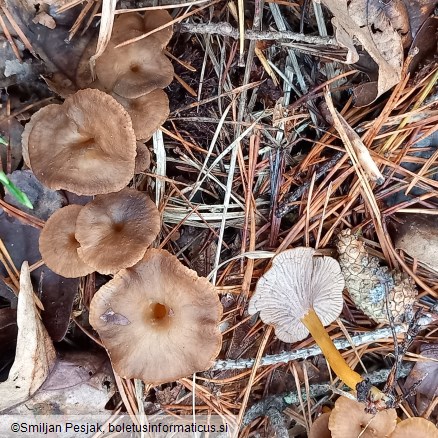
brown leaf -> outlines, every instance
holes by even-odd
[[[41,321],[38,310],[35,303],[34,294],[31,282],[28,263],[24,262],[21,269],[20,280],[20,291],[18,299],[17,316],[18,334],[15,360],[9,374],[8,380],[0,384],[0,411],[10,408],[28,399],[45,381],[54,365],[56,358],[56,353],[51,340]]]
[[[65,354],[57,360],[56,364],[47,380],[31,399],[13,409],[9,414],[52,414],[74,415],[90,413],[90,405],[94,415],[109,413],[104,407],[115,392],[115,384],[111,366],[106,354],[85,352],[71,352]]]
[[[334,15],[332,22],[337,29],[341,28],[352,38],[357,38],[363,47],[377,64],[379,73],[375,95],[371,97],[368,95],[369,101],[360,102],[361,105],[368,105],[379,96],[393,87],[400,80],[403,61],[403,49],[400,35],[393,28],[390,21],[383,11],[378,0],[352,0],[347,4],[347,0],[322,0]]]

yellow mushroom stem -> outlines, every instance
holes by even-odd
[[[335,346],[316,313],[313,309],[310,309],[306,315],[300,319],[301,321],[306,327],[320,348],[330,366],[337,376],[350,388],[355,391],[356,389],[356,385],[364,379],[356,372],[352,370]]]

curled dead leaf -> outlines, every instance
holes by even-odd
[[[10,408],[26,400],[35,393],[45,381],[53,367],[56,359],[56,353],[51,340],[42,322],[35,302],[33,289],[31,281],[28,262],[24,261],[22,266],[20,276],[20,292],[18,297],[17,316],[18,333],[15,359],[6,382],[0,383],[0,412]]]
[[[365,98],[356,102],[356,106],[364,106],[369,104],[382,94],[389,90],[400,80],[403,61],[403,50],[401,37],[393,27],[390,20],[383,11],[380,3],[376,0],[341,0],[321,0],[328,7],[334,16],[332,22],[335,28],[344,30],[343,39],[348,35],[353,42],[355,37],[378,66],[378,79],[373,94],[366,93]]]

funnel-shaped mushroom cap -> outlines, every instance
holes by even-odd
[[[105,274],[114,273],[124,268],[132,266],[142,258],[146,250],[158,235],[160,228],[160,215],[155,205],[148,195],[133,189],[127,188],[117,193],[113,193],[96,197],[93,201],[84,206],[77,218],[75,236],[80,244],[78,251],[79,255],[83,261],[93,267],[99,272]]]
[[[169,101],[165,92],[161,89],[157,89],[136,99],[126,99],[114,93],[114,97],[126,110],[131,118],[136,137],[138,139],[146,140],[150,139],[153,133],[165,122],[169,115]]]
[[[73,278],[83,276],[94,272],[94,269],[82,261],[79,257],[77,251],[79,244],[75,238],[75,229],[77,216],[83,207],[79,205],[70,205],[57,210],[47,221],[40,235],[39,242],[39,247],[42,258],[46,265],[54,272],[64,277]]]
[[[381,438],[389,436],[396,426],[397,414],[395,409],[390,409],[378,412],[376,415],[369,414],[364,411],[365,405],[356,401],[342,396],[335,402],[335,407],[331,413],[329,420],[329,427],[333,438],[356,438],[359,436],[362,438]]]
[[[435,425],[431,422],[423,418],[417,417],[413,417],[400,422],[397,426],[394,431],[390,436],[390,438],[432,438],[438,438],[438,430]]]
[[[172,21],[172,17],[168,11],[162,9],[160,10],[147,11],[144,16],[144,32],[149,32],[159,27]],[[162,47],[166,47],[172,37],[173,31],[172,25],[169,26],[153,34],[153,36],[160,40]]]
[[[146,383],[156,384],[173,381],[210,368],[221,347],[221,336],[218,326],[222,311],[220,302],[213,286],[204,278],[198,277],[196,273],[182,265],[175,256],[163,250],[149,249],[142,260],[133,267],[121,271],[109,282],[98,290],[91,303],[90,310],[90,323],[98,332],[104,345],[107,349],[115,370],[121,377],[142,379]]]
[[[86,89],[69,96],[62,105],[48,105],[33,115],[30,122],[31,127],[27,134],[30,165],[36,177],[48,187],[55,190],[64,189],[80,195],[91,195],[118,191],[127,185],[133,176],[136,151],[135,135],[129,115],[114,98],[98,90]]]
[[[344,286],[344,281],[338,262],[330,257],[314,257],[315,250],[311,248],[297,248],[280,253],[274,257],[271,268],[259,279],[255,292],[250,301],[248,309],[250,315],[260,311],[260,317],[263,322],[274,326],[276,335],[281,340],[285,342],[295,342],[306,338],[309,332],[300,319],[306,315],[309,310],[313,308],[324,326],[334,321],[341,314],[343,303],[342,293]]]
[[[96,61],[96,75],[105,88],[111,90],[120,96],[132,99],[145,95],[158,88],[164,88],[172,82],[174,70],[172,64],[162,52],[160,40],[152,36],[119,48],[115,48],[117,44],[114,40],[110,41],[105,51]],[[144,33],[134,30],[129,32],[125,35],[126,39],[134,38]]]

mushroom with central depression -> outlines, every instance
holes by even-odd
[[[64,189],[80,195],[93,195],[119,191],[127,185],[134,175],[136,148],[136,139],[130,117],[123,107],[112,97],[98,90],[86,89],[67,97],[62,105],[48,105],[34,114],[23,132],[23,154],[35,175],[43,184],[54,190]]]
[[[98,290],[91,303],[90,310],[90,323],[98,332],[104,345],[108,352],[116,372],[122,377],[142,379],[145,383],[156,384],[173,381],[210,368],[221,347],[221,334],[218,326],[222,313],[222,307],[214,287],[204,278],[198,277],[196,273],[182,265],[177,258],[164,250],[149,249],[142,260],[134,266],[116,274],[114,278]]]
[[[80,245],[78,252],[80,258],[87,264],[93,267],[99,272],[105,274],[115,273],[121,269],[132,266],[142,258],[146,250],[158,235],[160,228],[160,216],[157,208],[147,194],[130,188],[126,188],[119,192],[99,196],[82,208],[77,218],[75,236]]]

